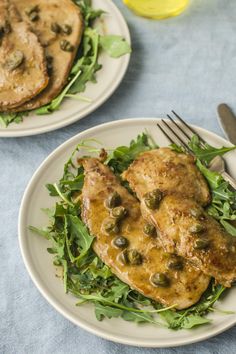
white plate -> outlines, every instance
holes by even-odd
[[[100,106],[111,96],[118,86],[126,73],[130,58],[130,53],[116,59],[110,57],[104,53],[100,54],[99,61],[103,66],[101,70],[96,73],[97,80],[97,84],[89,83],[88,84],[85,92],[80,95],[90,98],[93,102],[89,103],[82,102],[72,99],[68,99],[64,101],[60,109],[49,115],[40,116],[32,113],[27,117],[25,117],[23,122],[19,124],[12,123],[6,129],[0,125],[0,137],[16,137],[34,135],[43,133],[64,127],[88,115]],[[102,30],[104,34],[114,34],[123,36],[130,44],[130,35],[128,27],[121,13],[111,0],[92,0],[93,7],[102,9],[107,13],[103,15],[102,20],[98,20],[97,26]]]
[[[42,294],[55,309],[75,324],[93,333],[106,339],[125,344],[147,347],[167,347],[183,345],[203,340],[222,332],[236,323],[236,316],[216,313],[209,316],[213,320],[212,324],[203,326],[192,330],[173,331],[163,328],[155,327],[149,324],[139,325],[119,319],[106,320],[99,322],[95,319],[94,307],[90,304],[79,307],[75,306],[76,299],[71,295],[66,295],[63,290],[62,280],[55,277],[55,269],[52,263],[52,257],[46,250],[49,245],[48,241],[28,231],[28,225],[39,227],[46,226],[48,219],[39,209],[51,207],[55,204],[55,198],[49,197],[44,184],[57,182],[62,174],[64,164],[77,144],[83,139],[95,138],[104,143],[104,147],[114,148],[120,145],[129,144],[131,140],[146,129],[151,133],[157,143],[161,146],[167,146],[168,142],[156,126],[154,118],[133,119],[122,120],[100,125],[85,131],[68,140],[54,151],[41,165],[33,176],[25,192],[21,205],[19,217],[19,238],[22,255],[27,269],[33,281]],[[217,146],[230,145],[227,141],[201,128],[195,128],[210,144]],[[218,304],[219,308],[236,311],[236,289],[231,289],[223,301]],[[226,155],[227,164],[232,167],[231,173],[236,178],[236,152],[231,152]]]

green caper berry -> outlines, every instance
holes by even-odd
[[[154,225],[148,223],[144,225],[143,230],[144,233],[149,236],[155,236],[156,234],[156,229]]]
[[[32,12],[28,15],[28,16],[31,21],[34,22],[39,20],[39,16],[38,12],[34,11]]]
[[[125,237],[121,236],[117,236],[114,240],[113,242],[115,246],[119,248],[123,248],[127,247],[129,243],[127,239]]]
[[[209,247],[210,243],[210,241],[206,239],[200,238],[202,239],[198,239],[195,241],[194,248],[194,249],[201,250],[203,250]]]
[[[57,34],[59,34],[61,32],[61,28],[59,24],[54,22],[54,23],[51,24],[51,31]]]
[[[142,258],[141,254],[137,251],[133,249],[129,249],[131,250],[127,250],[127,254],[128,262],[132,265],[141,265],[142,263]]]
[[[137,251],[133,249],[127,250],[126,248],[126,250],[122,252],[119,256],[119,260],[120,260],[122,264],[127,265],[141,265],[143,260],[141,254]]]
[[[68,35],[70,35],[72,32],[72,27],[66,24],[65,24],[61,26],[61,31],[62,29],[63,34]]]
[[[174,257],[172,258],[168,261],[167,266],[169,269],[176,270],[182,270],[183,268],[183,264],[182,260],[178,257]]]
[[[156,189],[151,192],[147,193],[144,197],[144,201],[147,207],[152,210],[157,209],[163,196],[162,192],[158,189]]]
[[[127,210],[126,208],[122,206],[118,206],[118,207],[113,208],[111,212],[112,217],[116,218],[118,220],[122,220],[127,214]]]
[[[24,60],[24,56],[23,52],[17,50],[11,54],[5,63],[4,66],[8,71],[12,71],[19,67],[23,62]]]
[[[153,285],[159,287],[168,287],[170,284],[169,278],[163,273],[156,273],[151,276],[150,281],[152,284]]]
[[[120,205],[121,203],[121,199],[120,195],[116,192],[115,192],[111,194],[106,201],[106,203],[105,203],[108,208],[112,208],[111,209],[116,207]]]
[[[104,229],[106,233],[111,234],[117,234],[119,232],[119,228],[115,219],[108,219],[104,221],[103,226]]]
[[[192,225],[189,229],[189,232],[193,234],[197,234],[201,233],[205,231],[205,226],[201,224],[196,224]]]
[[[74,50],[74,46],[73,45],[72,46],[70,42],[66,40],[62,40],[61,42],[60,40],[60,48],[64,51],[68,52],[72,52]]]

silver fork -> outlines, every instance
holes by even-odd
[[[205,148],[204,147],[207,142],[190,126],[175,112],[173,110],[172,112],[179,123],[177,124],[175,120],[171,116],[167,114],[167,116],[172,123],[165,121],[167,120],[162,119],[163,126],[157,122],[157,125],[162,132],[168,139],[171,143],[180,145],[190,154],[195,155],[191,149],[188,144],[188,143],[193,135],[197,136],[200,142],[201,147]],[[224,160],[221,156],[217,156],[213,158],[208,167],[212,171],[219,173],[224,179],[226,181],[236,190],[236,180],[229,175],[226,171],[226,165]]]

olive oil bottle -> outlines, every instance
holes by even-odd
[[[133,11],[138,15],[154,19],[161,19],[169,17],[176,16],[183,12],[189,3],[189,0],[123,0],[124,3]]]

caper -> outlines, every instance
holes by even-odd
[[[147,207],[152,210],[157,209],[163,196],[162,192],[158,189],[156,189],[148,193],[144,196],[144,201]]]
[[[154,225],[148,223],[144,225],[143,230],[144,233],[149,236],[155,236],[156,234],[156,229]]]
[[[121,220],[127,215],[127,210],[126,208],[122,206],[118,206],[118,207],[113,208],[111,212],[111,215],[115,218],[120,221]]]
[[[169,269],[176,270],[182,270],[183,268],[183,263],[180,257],[171,257],[169,261],[167,262],[167,266]]]
[[[210,243],[210,241],[208,239],[200,238],[196,240],[194,244],[194,249],[201,250],[203,250],[209,247]]]
[[[103,223],[103,229],[104,229],[106,233],[111,234],[117,234],[119,232],[119,228],[117,223],[115,219],[109,218],[110,219],[106,219]]]
[[[70,35],[72,32],[72,27],[70,25],[66,24],[65,24],[61,26],[61,31],[62,29],[63,34],[68,35]]]
[[[28,16],[31,21],[34,22],[39,20],[39,16],[38,12],[34,11],[32,11]]]
[[[34,12],[38,13],[39,11],[39,7],[40,6],[36,5],[35,6],[27,8],[25,12],[28,16],[33,12]]]
[[[61,31],[61,26],[57,23],[55,22],[51,24],[51,31],[57,34],[59,34]]]
[[[60,48],[64,51],[68,52],[72,52],[74,50],[74,46],[73,45],[72,46],[70,42],[66,40],[62,40],[61,42],[60,40]]]
[[[4,65],[4,66],[8,71],[12,71],[19,67],[23,62],[24,60],[24,54],[20,50],[16,50],[16,51],[12,53],[6,61]]]
[[[193,234],[197,234],[201,233],[205,231],[205,226],[199,223],[193,225],[189,228],[189,232]]]
[[[168,287],[170,284],[169,278],[163,273],[155,273],[151,276],[150,281],[152,284],[153,285],[159,287]]]
[[[120,205],[121,203],[121,199],[120,195],[116,192],[115,192],[110,195],[109,196],[105,203],[108,208],[114,208]]]
[[[52,73],[53,65],[53,57],[49,55],[47,57],[46,55],[47,69],[48,73],[50,74]]]
[[[119,257],[120,261],[125,265],[127,264],[134,265],[141,265],[142,263],[142,255],[137,251],[133,249],[129,249],[131,250],[126,250],[121,253]]]
[[[138,265],[142,264],[142,258],[141,254],[137,251],[133,249],[127,251],[127,256],[130,264],[133,265]]]
[[[129,242],[128,241],[125,237],[121,236],[117,236],[113,241],[114,245],[119,248],[123,248],[127,247]]]

